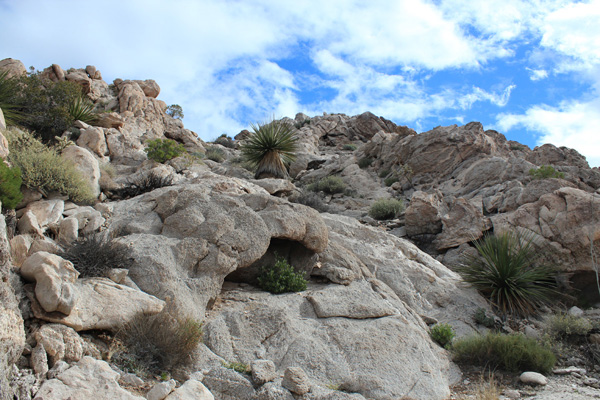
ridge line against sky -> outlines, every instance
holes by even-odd
[[[576,1],[552,0],[489,0],[482,2],[463,0],[379,0],[365,1],[181,0],[110,0],[93,3],[70,0],[0,0],[0,59],[12,57],[41,70],[54,62],[66,69],[95,65],[109,84],[114,79],[155,79],[161,87],[160,99],[183,106],[185,126],[207,141],[227,132],[231,137],[254,122],[302,113],[312,116],[326,112],[354,115],[369,111],[422,132],[437,126],[481,121],[486,129],[494,129],[530,147],[546,143],[575,148],[586,157],[591,166],[600,166],[600,142],[597,138],[600,117],[600,0]]]

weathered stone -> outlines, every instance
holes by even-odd
[[[153,386],[151,390],[146,394],[146,400],[163,400],[175,389],[176,385],[176,381],[172,379],[165,382],[161,382]]]
[[[29,255],[33,254],[40,251],[47,252],[53,254],[58,254],[62,249],[56,242],[47,236],[43,236],[43,237],[35,239],[29,250]]]
[[[2,110],[0,108],[0,157],[4,160],[8,157],[9,153],[9,147],[8,142],[6,138],[2,132],[2,130],[6,129],[6,124]]]
[[[87,65],[85,70],[91,79],[96,80],[101,80],[102,78],[102,76],[100,72],[95,66],[89,65]]]
[[[210,391],[200,382],[196,380],[191,379],[187,381],[180,387],[167,396],[164,400],[214,400],[214,397]],[[227,397],[219,397],[219,399],[227,400]],[[242,398],[246,398],[250,399],[250,397],[239,397]]]
[[[28,204],[25,209],[19,211],[20,213],[33,212],[40,227],[44,230],[50,225],[58,223],[62,217],[64,209],[64,201],[60,200],[40,200]]]
[[[441,193],[428,194],[423,192],[415,192],[411,198],[411,201],[405,212],[406,234],[412,236],[427,234],[436,234],[442,231],[443,226],[440,211],[442,198]]]
[[[28,210],[20,217],[18,221],[17,226],[18,231],[22,234],[33,234],[39,236],[43,236],[43,232],[40,226],[35,215],[32,211]]]
[[[72,145],[63,150],[61,157],[68,160],[72,161],[76,167],[82,174],[85,180],[89,183],[93,193],[97,197],[100,193],[99,178],[100,180],[100,170],[98,161],[89,151],[81,147]]]
[[[7,59],[0,60],[0,72],[7,72],[7,78],[18,77],[25,75],[27,72],[27,70],[21,61],[10,58],[5,58]]]
[[[137,80],[135,81],[139,86],[147,97],[155,98],[159,96],[160,91],[160,87],[159,86],[155,81],[151,79],[146,79],[148,80]]]
[[[139,387],[143,385],[144,381],[133,373],[122,373],[120,377],[120,382],[129,387]]]
[[[21,267],[20,272],[25,279],[36,282],[35,289],[36,298],[44,311],[49,312],[57,311],[69,316],[75,305],[77,295],[77,291],[73,285],[79,274],[74,268],[72,263],[63,259],[56,255],[45,252],[37,252],[27,258]]]
[[[584,313],[584,311],[579,308],[575,306],[574,306],[570,308],[567,313],[572,316],[577,317],[583,317]]]
[[[82,90],[85,94],[90,93],[92,85],[90,78],[86,75],[88,74],[83,70],[72,70],[65,75],[65,79],[76,83],[81,86]]]
[[[57,64],[52,64],[51,66],[44,69],[41,74],[42,78],[51,80],[51,81],[55,82],[64,81],[66,75],[64,70]]]
[[[46,352],[50,357],[50,365],[54,365],[58,361],[64,360],[69,363],[79,361],[83,355],[83,346],[81,337],[71,328],[67,326],[59,324],[46,324],[41,327],[34,335],[38,345],[42,345]]]
[[[137,82],[129,81],[124,81],[117,86],[119,89],[119,101],[120,113],[122,114],[127,111],[129,111],[134,115],[141,115],[144,106],[145,96],[144,92]]]
[[[203,382],[213,395],[222,400],[251,399],[256,395],[255,390],[249,379],[234,371],[234,370],[222,367],[218,367],[216,368],[212,368],[205,376]]]
[[[294,396],[292,395],[290,391],[282,387],[280,383],[274,382],[268,382],[260,388],[257,392],[257,400],[294,400]]]
[[[296,367],[289,367],[285,370],[284,377],[282,382],[282,386],[290,391],[299,395],[303,395],[307,393],[311,390],[311,385],[307,375],[302,368]]]
[[[90,357],[86,356],[70,368],[58,375],[57,378],[48,380],[43,383],[34,400],[53,399],[84,399],[107,400],[145,400],[143,397],[137,396],[121,388],[118,384],[119,373],[113,371],[106,362],[94,359]]]
[[[60,222],[59,230],[59,234],[58,241],[63,244],[69,245],[75,241],[78,237],[79,224],[77,218],[73,217],[67,217]]]
[[[519,376],[519,380],[524,383],[534,385],[541,385],[545,386],[548,382],[547,378],[543,375],[539,373],[535,372],[527,371],[529,372],[524,372]]]
[[[73,285],[74,289],[78,294],[78,302],[69,315],[45,312],[32,300],[32,307],[34,314],[37,318],[66,325],[77,331],[95,329],[103,329],[115,331],[140,314],[156,314],[162,311],[165,303],[155,297],[123,285],[117,284],[107,278],[84,278],[76,281]]]
[[[48,372],[47,375],[48,379],[53,379],[57,378],[60,374],[66,371],[70,366],[67,362],[63,361],[57,361]]]
[[[100,157],[102,157],[108,154],[108,148],[106,142],[106,138],[103,130],[99,127],[91,127],[91,126],[81,131],[79,138],[77,140],[77,145],[81,147],[85,148],[93,152]]]
[[[109,129],[114,128],[118,129],[123,127],[125,123],[121,117],[118,113],[113,112],[111,113],[103,113],[99,115],[94,123],[95,126],[101,127]]]
[[[40,376],[45,376],[49,369],[48,364],[47,354],[42,344],[38,343],[38,345],[32,350],[30,363],[35,373]]]
[[[33,242],[33,238],[29,235],[17,235],[10,240],[11,257],[14,265],[20,267],[28,256],[29,250]]]
[[[268,382],[272,381],[279,376],[276,370],[275,364],[269,360],[254,360],[251,365],[252,377],[254,382],[259,385],[263,385]]]

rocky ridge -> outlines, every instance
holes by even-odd
[[[55,64],[41,72],[47,79],[77,81],[102,114],[95,124],[75,123],[80,135],[64,156],[73,160],[96,188],[99,202],[93,207],[76,205],[64,198],[50,198],[34,192],[18,207],[16,235],[10,236],[0,220],[0,289],[1,307],[0,398],[39,398],[84,398],[93,392],[98,398],[186,399],[193,392],[207,399],[386,399],[393,398],[446,399],[461,375],[446,351],[430,340],[427,326],[439,321],[451,323],[461,336],[480,330],[471,317],[478,308],[490,309],[483,299],[450,269],[483,233],[516,227],[536,233],[539,249],[551,248],[565,274],[565,280],[595,302],[589,248],[599,245],[600,170],[588,166],[584,158],[573,150],[546,145],[531,150],[475,123],[439,128],[420,134],[367,112],[354,117],[338,114],[309,117],[300,113],[290,122],[298,126],[299,153],[289,172],[294,180],[256,180],[236,162],[238,150],[204,142],[165,112],[168,105],[157,99],[160,89],[155,81],[116,80],[109,86],[94,66],[66,71]],[[167,302],[179,314],[204,322],[204,341],[192,356],[192,364],[170,381],[148,388],[128,374],[109,367],[106,348],[88,333],[99,328],[113,333],[140,314],[159,313]],[[80,278],[71,263],[56,255],[78,237],[99,231],[127,248],[132,261],[128,270],[114,270],[108,278]],[[273,260],[278,253],[311,278],[306,292],[273,296],[255,288],[258,267]],[[183,144],[189,153],[205,153],[210,147],[222,148],[226,161],[195,163],[183,157],[162,164],[146,159],[145,142],[166,137]],[[339,175],[348,188],[345,193],[324,196],[329,214],[294,202],[308,184],[330,175]],[[404,199],[407,211],[397,220],[381,224],[366,215],[374,200],[393,197]],[[172,185],[121,200],[117,190],[148,174],[171,177]],[[550,164],[565,177],[534,181],[528,170]],[[0,69],[15,74],[26,72],[20,61],[0,60]],[[251,378],[222,366],[233,361],[253,366]],[[106,173],[108,164],[117,172],[113,178]],[[362,159],[371,160],[364,169],[358,165]],[[395,178],[387,187],[385,177]]]

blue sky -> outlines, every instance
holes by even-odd
[[[437,126],[481,121],[486,129],[496,129],[512,139],[533,147],[547,142],[578,149],[592,166],[600,166],[600,0],[578,1],[548,0],[443,0],[319,0],[170,0],[131,0],[88,2],[69,0],[0,0],[0,58],[16,58],[40,70],[55,62],[65,68],[95,65],[109,84],[114,79],[155,79],[161,87],[160,99],[183,106],[185,126],[207,141],[225,133],[232,136],[253,123],[303,112],[311,116],[326,112],[353,115],[369,111],[421,132]]]

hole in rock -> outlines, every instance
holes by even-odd
[[[237,269],[225,277],[225,281],[240,283],[247,283],[257,286],[258,282],[257,278],[261,267],[265,265],[274,265],[276,261],[276,256],[285,258],[293,266],[296,271],[304,272],[306,278],[308,279],[316,263],[317,259],[316,253],[308,249],[299,242],[282,239],[272,238],[269,247],[264,255],[258,260],[249,266]]]
[[[600,296],[598,289],[596,278],[596,273],[593,271],[579,271],[581,272],[576,272],[571,276],[570,283],[571,287],[575,290],[575,296],[577,299],[580,306],[592,306],[600,302]]]

